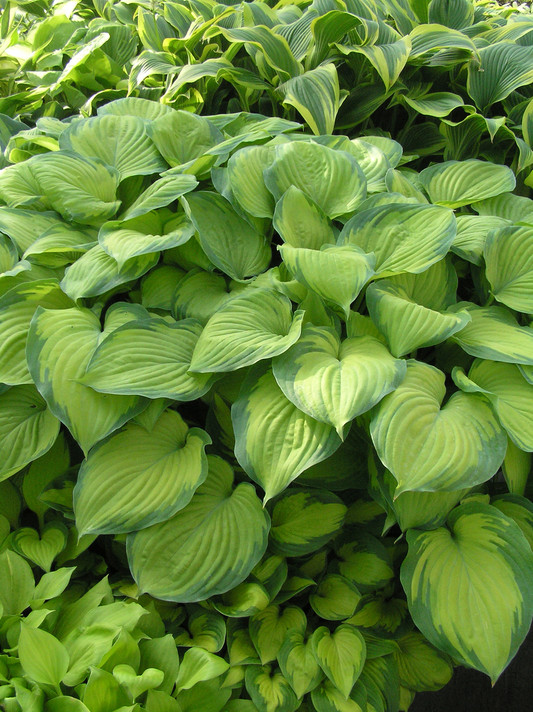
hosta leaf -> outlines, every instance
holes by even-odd
[[[271,605],[252,616],[249,625],[250,636],[263,664],[275,660],[289,631],[293,630],[301,634],[305,633],[307,622],[304,612],[296,606],[287,606],[283,609],[278,605]]]
[[[142,98],[129,96],[109,102],[98,107],[97,112],[98,116],[112,115],[121,116],[133,116],[142,118],[149,122],[154,120],[160,116],[170,113],[174,111],[171,107],[165,104]]]
[[[178,691],[190,689],[200,682],[210,680],[219,676],[225,672],[229,666],[227,662],[220,657],[206,651],[200,648],[195,647],[186,652],[181,662],[176,683]]]
[[[447,49],[455,48],[460,49],[470,50],[473,55],[477,53],[476,46],[471,38],[466,34],[457,30],[446,27],[441,24],[429,23],[431,24],[420,24],[414,27],[410,35],[412,45],[411,49],[410,58],[421,56],[434,50]]]
[[[264,171],[265,183],[277,202],[292,185],[300,189],[310,197],[328,217],[332,218],[353,211],[366,196],[366,181],[363,173],[355,159],[344,152],[331,149],[316,143],[295,141],[278,146],[276,150],[276,158],[272,165]]]
[[[468,72],[467,91],[479,108],[485,113],[487,108],[493,104],[504,99],[517,88],[533,82],[533,48],[529,46],[521,46],[512,42],[498,42],[479,50],[479,61],[470,62],[468,66]]]
[[[9,385],[28,384],[32,382],[27,365],[25,352],[29,325],[37,307],[56,309],[72,307],[72,302],[60,289],[56,280],[40,280],[34,282],[24,283],[17,286],[0,298],[0,382]]]
[[[454,209],[481,200],[515,189],[516,181],[514,174],[508,167],[475,159],[464,161],[449,161],[438,163],[423,170],[419,175],[420,179],[433,203]]]
[[[23,623],[21,630],[18,646],[18,655],[24,672],[37,683],[58,687],[68,669],[69,659],[68,653],[63,644],[48,632]]]
[[[203,450],[211,440],[205,431],[195,428],[190,430],[176,411],[165,411],[150,432],[139,425],[131,423],[93,449],[80,468],[78,479],[74,492],[74,510],[79,534],[113,534],[131,532],[167,520],[189,503],[195,491],[207,477],[207,460]]]
[[[97,244],[87,252],[68,268],[61,283],[62,290],[74,300],[91,297],[98,296],[116,287],[139,278],[156,264],[159,258],[159,253],[142,254],[127,260],[121,267],[114,258],[107,254],[101,245]]]
[[[473,208],[479,215],[484,217],[495,216],[504,220],[517,224],[524,223],[531,224],[533,220],[533,201],[529,198],[517,195],[513,193],[504,193],[494,197],[473,204]]]
[[[399,648],[393,653],[398,665],[401,684],[414,691],[438,690],[448,683],[453,673],[453,667],[448,656],[432,646],[420,633],[414,631],[407,633],[397,640]]]
[[[146,320],[132,321],[118,328],[99,345],[87,366],[86,374],[78,381],[99,392],[127,395],[139,395],[151,398],[170,398],[181,401],[195,400],[208,391],[214,380],[210,374],[188,373],[194,348],[203,329],[197,321],[188,319],[173,323],[157,318]]]
[[[505,220],[499,217],[479,215],[461,215],[457,217],[457,233],[455,238],[451,247],[451,251],[476,265],[480,265],[482,261],[484,247],[488,235],[491,230],[501,228],[509,223]]]
[[[23,468],[27,464],[47,452],[53,445],[58,435],[60,423],[48,408],[46,403],[32,384],[12,387],[0,395],[0,480],[6,479]]]
[[[28,607],[32,598],[35,588],[35,584],[32,569],[26,560],[11,550],[7,549],[0,554],[0,604],[2,608],[2,616],[18,616],[22,611]]]
[[[4,206],[0,206],[0,230],[11,238],[21,254],[28,250],[33,243],[45,233],[52,228],[60,228],[64,226],[63,221],[57,213],[51,211],[37,212],[34,210],[24,210],[17,208],[12,209]]]
[[[24,556],[45,571],[50,572],[52,564],[55,559],[65,547],[67,542],[67,531],[64,525],[58,523],[49,522],[44,528],[41,535],[34,529],[27,527],[20,528],[13,534],[12,544],[15,551]]]
[[[508,489],[511,494],[523,496],[525,492],[532,466],[533,458],[531,453],[527,453],[517,447],[512,440],[508,439],[508,445],[506,455],[502,467],[503,472]]]
[[[357,691],[357,699],[351,696],[347,698],[327,679],[325,682],[311,692],[311,698],[316,712],[363,712],[372,708],[366,706],[366,692],[363,686],[358,686]]]
[[[407,94],[402,98],[408,105],[420,114],[424,116],[430,116],[442,118],[447,116],[455,109],[464,103],[461,97],[457,94],[446,92],[437,92],[426,94],[419,98],[412,98]]]
[[[335,562],[334,570],[338,572],[352,582],[361,593],[373,592],[388,585],[392,580],[394,575],[390,553],[381,542],[375,537],[361,529],[344,532],[336,542],[336,553],[339,560]]]
[[[83,309],[46,310],[39,308],[35,314],[29,330],[27,353],[29,370],[37,387],[53,414],[67,426],[84,451],[126,422],[144,407],[143,402],[136,396],[110,396],[94,392],[89,388],[78,383],[78,379],[82,376],[102,337],[100,321],[93,312]]]
[[[340,444],[340,440],[332,427],[318,422],[301,411],[287,399],[277,384],[270,370],[259,369],[253,372],[243,386],[240,396],[232,406],[232,420],[236,439],[235,456],[248,475],[265,490],[264,502],[285,489],[301,472],[331,455]]]
[[[203,373],[235,370],[275,356],[285,351],[298,340],[302,328],[303,312],[298,310],[293,316],[290,300],[276,291],[265,288],[250,288],[221,306],[209,320],[201,334],[194,350],[190,368],[192,372]]]
[[[341,342],[336,332],[326,327],[305,326],[299,341],[273,362],[273,374],[284,395],[302,411],[317,420],[335,427],[340,437],[343,436],[344,426],[357,416],[367,411],[399,385],[405,374],[405,362],[394,359],[383,345],[371,336],[354,337]]]
[[[382,80],[387,91],[396,82],[408,59],[411,49],[411,41],[409,37],[401,37],[394,42],[350,47],[350,51],[360,53],[367,57]]]
[[[460,387],[467,391],[478,391],[485,394],[492,404],[501,423],[514,443],[521,449],[533,453],[533,385],[526,381],[516,365],[478,359],[474,363],[469,373],[466,384],[459,373],[457,382]]]
[[[519,326],[512,314],[506,308],[497,306],[483,307],[468,303],[459,303],[458,309],[466,309],[473,320],[452,337],[467,353],[473,356],[498,361],[528,365],[533,365],[533,329]]]
[[[289,270],[298,280],[327,301],[331,302],[340,308],[348,319],[351,304],[374,273],[373,269],[375,262],[372,254],[368,255],[358,248],[351,245],[323,245],[320,250],[301,247],[294,247],[290,245],[281,245],[279,249],[285,264]],[[335,274],[335,280],[331,279],[331,274]]]
[[[533,554],[518,526],[493,506],[471,501],[453,510],[448,519],[448,527],[426,532],[412,530],[406,535],[410,550],[401,568],[401,578],[414,622],[430,642],[463,664],[485,672],[494,683],[512,658],[528,631],[533,613],[533,598],[529,581],[533,572]]]
[[[287,491],[276,500],[271,512],[272,522],[270,533],[270,545],[272,549],[288,556],[300,556],[316,551],[326,544],[341,529],[346,511],[346,507],[338,497],[325,490],[316,490],[292,489]]]
[[[174,293],[177,287],[185,275],[185,271],[175,266],[163,264],[151,270],[142,280],[141,285],[141,302],[144,307],[148,309],[162,309],[169,312],[172,310]]]
[[[22,257],[52,268],[66,265],[75,261],[96,244],[95,236],[91,235],[87,232],[75,229],[64,223],[48,229],[45,233],[29,246]]]
[[[484,249],[484,256],[486,267],[486,275],[491,287],[492,293],[498,301],[517,311],[533,313],[533,227],[524,227],[510,226],[491,231],[487,237]]]
[[[59,149],[70,150],[82,156],[101,159],[106,164],[113,167],[119,172],[120,180],[137,175],[149,175],[163,171],[167,166],[146,132],[146,122],[139,117],[108,114],[84,119],[71,123],[61,134],[59,140]]]
[[[315,592],[309,596],[309,603],[317,615],[321,618],[327,620],[343,620],[348,618],[353,615],[358,604],[361,599],[361,595],[353,583],[343,576],[336,574],[328,574],[321,581]]]
[[[492,499],[491,504],[508,517],[515,521],[520,528],[533,550],[533,503],[525,497],[511,494],[503,494]]]
[[[431,346],[446,340],[450,336],[463,328],[472,319],[467,312],[442,312],[427,308],[410,299],[407,293],[402,287],[387,280],[381,280],[370,285],[366,293],[366,300],[368,311],[374,322],[387,339],[391,353],[398,358],[416,349]]]
[[[447,253],[454,239],[456,230],[455,219],[452,211],[446,208],[430,205],[395,204],[394,206],[384,205],[369,209],[357,214],[346,223],[339,237],[339,244],[349,244],[357,246],[367,253],[374,252],[376,260],[375,272],[381,276],[406,272],[420,273],[439,260]]]
[[[409,360],[405,379],[395,392],[384,399],[375,411],[370,427],[373,442],[380,459],[398,482],[396,496],[405,491],[417,490],[428,491],[450,491],[476,485],[491,478],[502,463],[506,446],[506,438],[489,405],[483,395],[455,392],[444,407],[440,407],[445,394],[444,374],[432,366]]]
[[[272,68],[278,72],[281,79],[284,80],[301,74],[301,66],[295,59],[285,38],[275,33],[264,25],[254,27],[246,27],[235,29],[223,30],[223,33],[226,38],[234,42],[244,42],[258,48],[264,56],[266,61]]]
[[[179,657],[176,645],[173,636],[170,634],[161,637],[150,639],[145,639],[140,642],[139,646],[141,657],[141,669],[149,667],[155,668],[163,671],[165,675],[164,681],[158,688],[170,694],[173,689],[174,685],[179,669]]]
[[[277,90],[283,98],[283,104],[293,106],[305,120],[315,135],[331,134],[334,129],[336,116],[340,105],[340,93],[337,69],[333,63],[328,63],[306,72],[298,76],[294,76],[284,83],[278,86]]]
[[[346,624],[340,624],[332,634],[326,627],[317,628],[311,638],[314,655],[318,663],[328,678],[347,700],[353,687],[363,668],[366,656],[366,647],[365,642],[360,632],[354,626]]]
[[[186,174],[171,174],[162,177],[147,188],[128,208],[125,212],[121,214],[121,220],[131,220],[154,210],[165,207],[176,200],[180,196],[193,190],[199,184],[194,176]]]
[[[199,234],[201,245],[206,254],[216,267],[234,279],[241,280],[264,271],[270,263],[271,251],[267,240],[249,223],[237,214],[229,202],[221,196],[213,192],[197,191],[182,199],[187,213]]]
[[[124,221],[111,221],[104,224],[100,230],[98,238],[101,246],[107,253],[116,260],[120,271],[124,266],[130,258],[173,248],[187,242],[195,232],[194,226],[183,213],[171,215],[166,221],[159,215],[155,213],[149,213],[132,220]]]
[[[208,478],[198,489],[188,505],[169,520],[128,536],[127,548],[129,564],[139,589],[157,598],[183,602],[199,601],[234,588],[245,579],[266,550],[270,521],[251,485],[245,482],[232,489],[233,473],[231,467],[218,457],[210,456]]]
[[[258,712],[295,712],[300,706],[300,701],[287,680],[282,674],[270,665],[264,666],[246,666],[245,683],[247,691]]]
[[[206,118],[190,112],[180,110],[167,113],[154,120],[148,127],[149,134],[153,142],[166,161],[172,166],[179,166],[202,156],[211,148],[225,138],[215,125]]]
[[[192,269],[180,281],[173,294],[171,309],[176,318],[182,319],[191,318],[196,319],[205,325],[215,312],[234,296],[230,290],[237,283],[232,283],[228,289],[227,279],[222,275],[197,269]],[[238,287],[245,288],[240,283]]]
[[[276,204],[273,220],[274,227],[285,242],[297,248],[307,248],[318,251],[323,245],[329,244],[333,246],[335,242],[335,236],[327,217],[317,204],[304,192],[291,185]]]
[[[272,164],[275,154],[275,147],[258,145],[244,147],[235,152],[230,158],[227,165],[229,183],[234,197],[244,210],[253,216],[271,218],[274,210],[274,201],[272,195],[265,186],[263,175],[263,170]]]
[[[298,698],[315,688],[323,678],[323,674],[313,654],[311,639],[306,641],[303,634],[297,631],[289,631],[278,653],[278,660],[281,671],[284,677],[289,683]]]

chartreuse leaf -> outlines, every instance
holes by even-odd
[[[257,613],[250,618],[249,629],[251,639],[259,655],[262,665],[275,660],[289,631],[293,630],[303,635],[306,629],[307,621],[305,614],[301,609],[295,606],[287,606],[283,608],[274,604]]]
[[[370,424],[370,433],[380,460],[394,476],[398,483],[395,496],[406,491],[450,491],[480,484],[493,476],[503,461],[506,447],[506,437],[483,395],[457,392],[441,407],[446,392],[444,374],[433,366],[412,360],[407,363],[407,374],[401,385],[378,405]]]
[[[331,426],[317,421],[297,408],[283,393],[270,370],[259,369],[252,372],[244,384],[239,397],[232,406],[232,420],[236,439],[235,456],[248,475],[265,490],[264,502],[284,490],[301,472],[326,458],[336,450],[341,441]]]
[[[333,426],[342,439],[345,425],[359,415],[367,411],[398,386],[405,374],[405,362],[393,358],[381,342],[371,336],[354,337],[341,341],[336,331],[327,327],[306,325],[298,342],[273,362],[273,374],[284,395],[302,411],[318,421]]]
[[[179,657],[176,645],[173,637],[170,633],[161,637],[150,639],[145,639],[139,642],[139,646],[141,657],[141,669],[154,668],[164,671],[164,681],[158,686],[162,691],[170,694],[174,688],[174,684],[178,674],[179,668]]]
[[[451,247],[451,251],[463,258],[476,265],[480,265],[482,261],[483,252],[486,240],[488,235],[491,230],[503,227],[508,224],[508,221],[498,217],[481,215],[459,215],[457,218],[457,233],[455,238]]]
[[[180,110],[167,113],[155,119],[148,127],[148,132],[153,142],[165,160],[172,166],[178,166],[192,162],[191,172],[194,172],[194,160],[202,157],[211,148],[224,140],[224,136],[216,126],[206,118],[190,112]]]
[[[241,280],[261,273],[268,267],[271,257],[270,247],[265,237],[235,211],[229,202],[219,194],[207,191],[195,191],[182,200],[186,211],[199,235],[201,245],[205,253],[215,266],[234,279]]]
[[[271,29],[263,25],[239,28],[233,29],[224,29],[223,33],[226,38],[234,42],[244,42],[258,48],[264,56],[265,60],[279,75],[282,80],[299,75],[301,72],[301,65],[296,60],[292,52],[286,39],[278,34],[274,33]]]
[[[18,644],[18,656],[25,673],[36,682],[58,688],[59,684],[67,672],[69,660],[68,652],[62,643],[50,633],[23,623]]]
[[[142,118],[131,116],[118,116],[110,114],[78,120],[70,124],[61,134],[59,140],[60,149],[70,150],[82,156],[101,159],[106,164],[113,167],[119,172],[120,180],[137,175],[149,175],[163,171],[167,166],[146,132],[146,123]]]
[[[277,202],[292,185],[298,188],[311,198],[328,217],[333,218],[353,211],[366,196],[366,180],[362,171],[355,159],[342,151],[337,151],[313,142],[294,141],[277,146],[275,159],[271,166],[264,170],[265,183]]]
[[[43,531],[40,537],[37,531],[28,527],[23,527],[15,531],[12,538],[12,543],[13,549],[33,562],[46,572],[50,571],[53,561],[61,552],[65,548],[67,541],[67,529],[59,522],[49,522],[44,526]]]
[[[277,91],[282,97],[283,104],[294,107],[307,123],[315,135],[331,134],[334,130],[336,117],[341,103],[339,83],[337,69],[333,63],[328,63],[310,70],[298,76],[294,76],[284,83],[277,87]]]
[[[166,207],[182,195],[191,191],[198,185],[198,181],[193,176],[186,174],[170,174],[162,177],[150,185],[121,215],[121,220],[131,220],[146,214],[154,210],[161,208]]]
[[[214,611],[207,611],[200,607],[196,608],[192,608],[187,621],[187,627],[189,632],[183,629],[175,637],[175,641],[178,646],[189,647],[200,647],[212,653],[216,653],[220,651],[224,645],[226,636],[226,624],[223,617]]]
[[[480,217],[497,217],[510,223],[521,224],[521,223],[530,224],[533,219],[533,201],[529,198],[511,193],[503,193],[498,196],[474,203],[472,207],[478,213]]]
[[[0,394],[0,481],[6,479],[23,468],[27,464],[41,456],[51,448],[59,433],[60,422],[53,414],[44,400],[33,385],[22,385],[13,387]]]
[[[270,533],[270,545],[272,549],[288,556],[300,556],[311,553],[319,549],[331,539],[341,529],[347,509],[340,499],[332,493],[326,490],[312,489],[291,489],[285,491],[275,502],[271,512],[272,522]]]
[[[126,422],[145,406],[137,396],[110,396],[97,393],[77,382],[85,370],[102,337],[100,321],[95,314],[87,309],[78,308],[57,310],[46,310],[39,308],[35,314],[30,327],[27,350],[28,366],[37,387],[53,414],[66,425],[86,453],[95,443]]]
[[[416,274],[407,272],[389,277],[387,281],[403,289],[411,300],[429,309],[436,310],[444,310],[456,302],[456,296],[458,281],[455,269],[451,261],[446,258],[440,260],[424,271]]]
[[[494,230],[488,234],[484,248],[484,257],[486,268],[486,276],[491,286],[491,292],[497,300],[516,311],[533,313],[533,227],[527,227],[509,226]]]
[[[463,99],[457,94],[449,92],[437,92],[433,93],[429,93],[417,98],[411,97],[407,94],[402,97],[405,102],[412,108],[420,114],[424,116],[432,116],[442,118],[447,116],[455,109],[464,104]]]
[[[327,677],[347,700],[353,687],[363,668],[366,656],[366,646],[362,635],[354,626],[347,624],[340,624],[332,634],[326,626],[316,629],[311,638],[313,652],[319,665]]]
[[[311,699],[316,712],[364,712],[373,708],[366,706],[366,689],[361,685],[357,685],[355,689],[347,699],[328,679],[318,687],[311,692]]]
[[[113,671],[113,675],[118,682],[129,692],[134,701],[147,690],[156,688],[163,682],[164,676],[163,671],[153,668],[147,668],[140,675],[136,675],[134,668],[126,664],[119,664],[114,667]]]
[[[448,161],[436,164],[425,169],[419,174],[419,178],[433,203],[454,209],[481,200],[495,196],[514,189],[517,182],[513,173],[508,167],[485,161],[471,159],[464,161]]]
[[[24,253],[33,243],[45,233],[53,228],[60,229],[64,227],[64,223],[58,214],[52,211],[38,212],[34,210],[12,209],[4,206],[0,206],[0,230],[6,235],[10,237],[20,253]]]
[[[46,712],[90,712],[89,710],[83,702],[77,698],[65,695],[51,699],[46,704]]]
[[[361,595],[355,586],[348,579],[341,575],[337,574],[328,574],[322,580],[314,593],[310,594],[309,598],[309,602],[312,608],[319,617],[326,620],[344,620],[353,615],[358,604],[361,599]]]
[[[250,665],[246,666],[245,678],[246,690],[250,696],[257,712],[294,712],[299,708],[301,703],[288,681],[277,668],[270,665]]]
[[[113,676],[108,672],[92,666],[89,679],[83,692],[83,703],[93,712],[105,712],[126,706],[132,701],[124,689]]]
[[[194,373],[206,373],[232,371],[275,356],[285,351],[298,340],[302,328],[303,312],[299,311],[293,314],[290,300],[272,289],[251,287],[222,305],[209,320],[199,337],[192,356],[190,371]]]
[[[227,174],[232,193],[237,201],[246,212],[256,217],[272,218],[274,208],[274,200],[272,195],[265,186],[263,172],[273,162],[275,155],[275,146],[256,145],[254,146],[247,146],[236,151],[229,159],[227,165]]]
[[[276,203],[273,219],[273,225],[284,241],[296,248],[307,248],[311,250],[318,250],[324,245],[328,244],[333,246],[335,242],[335,236],[327,217],[319,206],[304,192],[292,184]]]
[[[303,634],[294,630],[289,630],[277,656],[281,672],[292,688],[299,699],[318,685],[324,676],[313,654],[311,638],[306,640]]]
[[[215,312],[239,292],[245,290],[245,284],[233,281],[228,285],[228,280],[223,275],[205,271],[196,268],[189,271],[174,289],[171,302],[171,310],[176,319],[184,319],[191,318],[197,320],[205,325]]]
[[[399,696],[400,688],[397,662],[392,655],[384,655],[367,660],[359,680],[360,684],[366,688],[368,696],[368,702],[369,708],[382,709],[386,712],[399,709]]]
[[[528,365],[533,365],[533,329],[519,326],[515,318],[506,308],[497,306],[483,307],[469,303],[458,303],[457,309],[466,309],[473,320],[451,338],[458,343],[464,351],[473,356],[496,361],[507,362]]]
[[[444,653],[434,647],[419,633],[415,631],[411,631],[397,639],[398,648],[393,653],[398,665],[401,684],[413,691],[421,691],[438,690],[448,683],[453,673],[453,667],[450,658]]]
[[[209,476],[198,489],[189,504],[170,519],[129,536],[127,546],[129,564],[139,588],[158,598],[183,602],[195,602],[232,589],[244,580],[262,556],[266,548],[270,520],[250,484],[242,483],[232,490],[233,470],[221,458],[209,456]]]
[[[468,64],[468,70],[467,91],[477,105],[483,112],[493,104],[504,99],[517,88],[533,82],[533,51],[530,46],[523,46],[510,42],[498,42],[478,50],[479,62],[472,62]]]
[[[467,311],[444,312],[433,310],[416,303],[401,286],[387,280],[381,280],[369,285],[366,294],[366,301],[369,314],[378,328],[386,337],[391,353],[397,358],[420,348],[431,346],[446,340],[450,336],[463,328],[472,319]]]
[[[188,373],[194,349],[202,332],[202,325],[194,319],[186,319],[174,323],[155,317],[154,318],[128,322],[114,331],[97,348],[87,366],[86,373],[78,381],[99,392],[116,394],[139,395],[151,398],[170,398],[181,401],[195,400],[205,394],[211,386],[214,378],[211,374],[197,373]]]
[[[1,612],[3,616],[17,616],[25,609],[29,606],[35,590],[35,583],[31,567],[26,560],[11,550],[8,549],[0,553],[0,600]]]
[[[399,37],[396,41],[380,44],[372,44],[360,46],[353,46],[348,49],[352,52],[357,52],[366,56],[377,72],[382,80],[387,91],[396,82],[408,59],[411,49],[411,41],[409,37]]]
[[[525,494],[527,483],[532,466],[533,458],[531,453],[525,452],[516,446],[512,440],[508,439],[508,444],[505,458],[502,467],[503,472],[508,489],[511,494],[522,496]]]
[[[344,532],[336,542],[336,554],[338,559],[335,563],[334,569],[354,584],[360,593],[365,593],[383,588],[390,583],[394,575],[390,553],[380,540],[363,530],[359,529]]]
[[[64,266],[74,262],[96,244],[95,235],[86,231],[75,229],[65,223],[49,229],[26,249],[23,256],[24,260],[29,259],[33,262],[52,268]]]
[[[533,554],[518,525],[494,507],[478,502],[468,502],[453,510],[448,518],[448,527],[428,532],[413,530],[407,533],[409,552],[402,566],[401,578],[414,622],[430,642],[462,664],[486,672],[494,683],[512,658],[528,631],[533,613],[533,596],[529,582],[533,573]]]
[[[189,689],[200,682],[215,678],[227,671],[229,665],[224,659],[209,652],[199,647],[195,647],[186,651],[184,656],[181,662],[176,682],[177,690],[179,691]]]
[[[533,452],[533,385],[527,382],[516,365],[512,364],[477,359],[471,368],[466,382],[463,374],[458,370],[454,369],[454,376],[459,387],[466,391],[481,392],[490,400],[499,419],[512,441],[521,449],[529,452]]]
[[[111,221],[104,224],[99,231],[99,244],[107,253],[116,260],[120,270],[130,258],[176,247],[187,242],[194,233],[194,226],[184,214],[175,214],[167,211],[168,214],[151,212],[127,221]]]
[[[434,205],[393,204],[395,205],[383,205],[365,210],[353,216],[345,225],[339,237],[339,244],[349,244],[357,246],[367,253],[374,252],[376,260],[374,270],[380,277],[405,272],[420,273],[442,258],[448,251],[453,241],[456,231],[455,218],[451,210]]]
[[[74,493],[74,510],[79,534],[113,534],[131,532],[167,520],[189,503],[195,491],[207,477],[207,461],[203,448],[212,441],[206,432],[197,428],[189,429],[177,412],[168,410],[163,413],[150,432],[133,422],[91,450],[87,459],[82,463]]]
[[[35,588],[33,595],[33,605],[39,605],[39,602],[49,600],[58,596],[66,589],[74,572],[77,567],[69,567],[67,568],[62,568],[43,574]]]
[[[97,112],[98,116],[110,115],[123,116],[134,116],[142,118],[149,122],[163,115],[170,113],[174,111],[169,105],[142,98],[130,96],[111,101],[98,107]]]
[[[511,494],[503,494],[492,499],[491,504],[517,523],[533,550],[533,503],[525,497]]]
[[[303,247],[294,247],[288,243],[279,247],[284,263],[296,279],[327,301],[335,305],[341,309],[347,320],[350,312],[350,306],[365,285],[374,274],[373,268],[375,263],[373,255],[364,253],[360,248],[348,244],[339,246],[325,244],[319,249],[310,249]],[[335,280],[331,279],[331,274],[335,274]]]
[[[25,352],[29,325],[37,307],[56,309],[72,307],[73,303],[61,290],[56,280],[51,279],[28,282],[16,286],[0,298],[0,382],[10,385],[31,384],[32,380],[28,370]]]

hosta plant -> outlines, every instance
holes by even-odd
[[[443,687],[457,664],[479,669],[496,682],[527,634],[533,613],[533,506],[527,497],[533,447],[533,200],[515,194],[515,176],[509,167],[477,159],[440,161],[417,171],[396,141],[382,136],[309,135],[296,121],[247,113],[197,115],[131,96],[100,106],[97,117],[43,120],[41,130],[58,144],[1,170],[0,381],[0,608],[0,697],[6,710],[46,712],[254,712],[392,712],[407,710],[416,692]]]

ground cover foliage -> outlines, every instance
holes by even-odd
[[[530,198],[532,21],[529,14],[491,4],[377,2],[224,5],[192,1],[185,3],[11,3],[4,8],[1,116],[4,166],[0,173],[0,705],[6,712],[395,712],[408,709],[416,692],[439,689],[450,680],[454,665],[474,667],[497,681],[528,632],[533,612],[533,509],[529,477],[533,447],[533,202]]]

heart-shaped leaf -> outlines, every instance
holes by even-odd
[[[357,628],[348,624],[340,624],[332,634],[327,627],[318,627],[311,637],[313,653],[319,665],[329,679],[347,700],[353,687],[363,668],[366,656],[366,646],[363,637]]]
[[[495,196],[514,189],[517,182],[513,173],[508,167],[485,161],[471,159],[464,161],[449,161],[438,163],[423,170],[420,174],[420,179],[433,203],[454,209],[474,202]]]
[[[65,548],[67,541],[67,530],[60,522],[46,524],[40,537],[38,532],[32,528],[26,527],[17,530],[14,534],[12,541],[14,549],[45,571],[50,571],[53,561],[61,552]]]

